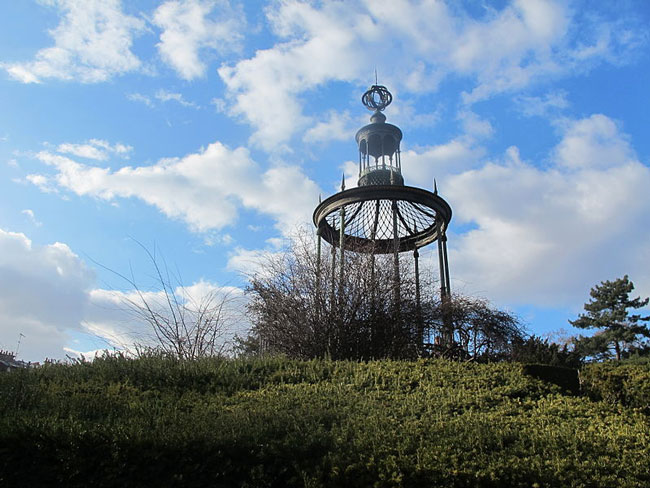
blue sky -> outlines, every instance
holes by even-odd
[[[319,196],[335,193],[342,173],[354,184],[357,153],[353,136],[370,116],[359,100],[378,72],[379,81],[391,90],[395,98],[385,115],[403,130],[402,161],[406,184],[431,188],[434,176],[454,211],[449,243],[452,290],[483,296],[521,315],[530,332],[541,334],[569,328],[567,319],[577,317],[592,285],[629,274],[639,295],[650,296],[650,140],[649,4],[643,0],[611,3],[528,0],[506,2],[373,0],[349,2],[186,0],[155,1],[83,0],[2,1],[0,21],[0,349],[15,350],[21,333],[20,357],[36,361],[129,344],[143,335],[120,313],[120,301],[134,290],[110,270],[131,274],[142,289],[154,292],[150,267],[139,243],[162,254],[192,294],[239,290],[262,253],[277,252],[299,225],[308,225]],[[434,270],[435,259],[423,259]]]

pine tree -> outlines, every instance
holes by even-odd
[[[569,321],[574,327],[586,329],[598,329],[592,337],[580,337],[575,345],[586,355],[610,358],[613,352],[617,360],[627,353],[642,349],[644,338],[650,338],[650,329],[645,325],[641,323],[650,320],[650,316],[643,317],[638,314],[629,314],[628,309],[640,309],[648,304],[649,298],[642,299],[638,297],[630,300],[630,294],[635,287],[626,274],[624,277],[611,281],[604,281],[592,288],[590,292],[591,300],[583,306],[587,314],[580,314],[577,320]]]

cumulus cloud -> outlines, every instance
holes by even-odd
[[[26,335],[21,345],[22,356],[34,360],[42,359],[47,355],[52,355],[61,350],[66,339],[65,331],[69,329],[81,329],[81,323],[88,303],[87,294],[94,281],[94,274],[68,246],[60,242],[43,246],[34,244],[24,234],[0,230],[0,348],[14,350],[19,333]]]
[[[458,75],[468,80],[470,87],[463,97],[467,104],[507,91],[522,89],[537,81],[586,69],[603,60],[623,60],[644,37],[632,27],[616,29],[595,17],[579,17],[563,2],[548,0],[516,1],[500,9],[486,9],[484,15],[474,18],[458,7],[452,8],[442,2],[412,2],[405,0],[375,0],[356,3],[342,2],[307,3],[294,0],[285,0],[266,10],[271,29],[282,40],[271,48],[257,51],[253,57],[220,68],[219,73],[227,88],[231,114],[245,119],[256,130],[251,141],[267,149],[282,147],[295,133],[315,125],[303,111],[301,96],[331,81],[342,81],[365,85],[377,62],[383,82],[395,90],[407,93],[433,92],[443,78]],[[373,52],[382,52],[381,57],[367,55]],[[399,69],[395,68],[394,60],[399,60]]]
[[[623,162],[635,159],[635,155],[626,135],[620,133],[618,127],[614,121],[602,114],[596,114],[578,121],[570,121],[563,123],[566,127],[565,134],[561,142],[556,148],[555,155],[557,163],[568,169],[603,169],[618,166]]]
[[[322,144],[334,140],[349,140],[355,129],[351,125],[351,118],[349,112],[346,111],[341,113],[334,111],[330,111],[324,119],[319,121],[312,127],[307,130],[303,137],[303,141],[307,143],[313,143]]]
[[[136,197],[156,207],[168,217],[185,221],[193,231],[204,232],[213,229],[220,229],[235,222],[240,208],[255,210],[274,218],[280,229],[290,229],[297,223],[307,221],[319,192],[317,185],[296,166],[278,166],[264,169],[251,159],[248,149],[240,148],[232,150],[217,141],[199,152],[190,154],[182,158],[164,159],[150,166],[123,167],[116,171],[82,164],[68,157],[44,151],[37,154],[37,158],[55,169],[54,175],[30,174],[27,179],[46,191],[55,188],[69,190],[79,195],[85,195],[111,201],[117,198]]]
[[[55,42],[53,46],[39,50],[32,61],[17,63],[3,63],[2,65],[12,77],[24,83],[35,83],[47,78],[66,80],[77,80],[87,83],[102,82],[114,76],[138,69],[142,63],[131,50],[134,36],[144,29],[144,21],[123,12],[120,0],[47,0],[46,4],[56,7],[62,16],[61,23],[49,33]]]
[[[225,0],[172,0],[164,3],[157,8],[154,14],[153,23],[163,30],[157,47],[161,58],[173,68],[182,79],[190,80],[205,76],[206,63],[200,54],[211,51],[221,54],[238,48],[243,38],[242,32],[244,24],[244,19],[241,11],[230,6],[229,2]]]
[[[454,206],[456,224],[474,224],[473,230],[450,238],[450,257],[454,276],[474,292],[480,292],[502,302],[568,306],[583,302],[590,285],[630,273],[641,292],[647,295],[650,291],[650,276],[646,273],[650,233],[646,226],[640,225],[650,210],[650,202],[646,190],[650,184],[650,168],[640,162],[623,134],[612,120],[602,114],[565,123],[563,136],[553,153],[550,167],[543,169],[521,159],[516,147],[509,148],[502,160],[489,162],[481,167],[449,176],[442,193]],[[616,252],[624,239],[626,253]]]

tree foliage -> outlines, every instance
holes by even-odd
[[[624,277],[611,281],[604,281],[592,288],[590,292],[591,300],[584,305],[585,313],[579,315],[578,319],[569,322],[575,327],[586,329],[596,329],[596,333],[590,337],[579,337],[576,341],[576,346],[584,355],[605,359],[613,357],[620,360],[627,355],[644,348],[645,339],[650,338],[650,329],[642,323],[650,320],[650,316],[643,317],[637,313],[630,313],[629,309],[635,310],[642,308],[648,304],[649,298],[642,299],[638,297],[631,299],[629,294],[635,289],[633,284],[626,274]]]
[[[579,368],[583,362],[580,353],[567,343],[561,345],[542,338],[538,336],[533,335],[525,339],[517,338],[512,343],[512,350],[510,358],[514,361],[523,363],[536,364],[574,368]]]

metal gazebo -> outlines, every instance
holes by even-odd
[[[359,156],[358,186],[346,190],[344,181],[339,192],[320,202],[313,213],[313,220],[317,229],[319,262],[322,238],[339,251],[339,267],[342,282],[346,251],[376,254],[393,254],[394,301],[398,304],[400,299],[399,278],[399,254],[412,250],[415,263],[416,301],[420,307],[419,249],[437,240],[439,263],[441,300],[445,302],[450,296],[450,286],[446,231],[452,216],[451,207],[438,193],[435,183],[433,192],[420,188],[405,185],[401,170],[402,166],[400,148],[403,133],[397,126],[387,123],[383,111],[393,101],[390,93],[383,85],[373,85],[362,97],[362,103],[373,112],[369,124],[361,128],[356,134]],[[443,334],[442,341],[449,341],[449,334]]]

